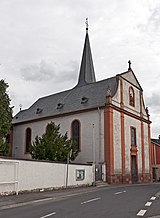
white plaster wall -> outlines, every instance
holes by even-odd
[[[1,173],[0,180],[0,193],[7,192],[13,192],[11,191],[16,190],[17,180],[17,166],[18,162],[14,161],[15,162],[9,161],[6,162],[6,161],[2,159],[0,162],[0,175]]]
[[[39,189],[44,188],[49,188],[51,187],[56,188],[65,187],[66,185],[66,164],[62,164],[47,162],[31,161],[9,160],[0,159],[1,172],[0,187],[0,193],[16,191],[17,192],[27,190]],[[91,185],[93,181],[93,171],[92,166],[86,165],[71,165],[70,163],[68,173],[69,173],[68,180],[68,186],[70,186]],[[76,172],[77,168],[79,170],[85,170],[85,176],[84,180],[78,181],[76,181]]]
[[[115,173],[121,173],[122,171],[122,164],[121,147],[121,116],[120,112],[118,112],[114,110],[113,113],[113,118],[114,128],[113,132],[114,142],[114,169]]]
[[[66,168],[64,163],[64,165],[41,162],[32,162],[28,161],[26,164],[26,161],[20,161],[19,170],[19,181],[18,190],[30,190],[36,188],[34,187],[40,188],[44,188],[45,186],[50,187],[52,187],[54,183],[54,188],[55,187],[60,187],[65,185],[65,176]]]
[[[30,155],[25,153],[24,149],[25,145],[25,134],[26,128],[30,127],[32,130],[32,140],[34,140],[37,135],[40,136],[45,132],[46,127],[49,122],[54,121],[57,125],[60,124],[60,130],[63,135],[66,132],[68,132],[68,136],[70,139],[71,135],[71,123],[76,119],[80,121],[81,125],[81,151],[80,151],[78,156],[75,161],[75,162],[79,163],[83,163],[92,162],[93,160],[93,139],[95,144],[95,148],[96,162],[103,162],[104,160],[104,111],[102,110],[96,110],[94,111],[86,112],[63,117],[50,120],[46,120],[25,124],[14,126],[13,131],[13,156],[19,158],[30,158]],[[93,123],[94,125],[94,138],[93,135]]]
[[[123,78],[128,79],[126,80],[133,82],[131,83],[138,87],[140,88],[140,87],[133,74],[131,70],[130,72],[127,73],[122,75]]]
[[[131,132],[130,127],[132,126],[136,128],[136,140],[138,152],[138,172],[141,173],[142,169],[142,160],[141,151],[142,153],[141,146],[141,125],[140,121],[126,115],[125,116],[124,118],[125,122],[125,146],[126,168],[126,173],[129,173],[131,168],[130,157],[131,141]]]

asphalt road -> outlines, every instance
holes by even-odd
[[[26,194],[17,196],[0,197],[0,217],[9,218],[45,218],[49,217],[58,218],[123,218],[153,217],[156,218],[160,218],[160,184],[151,184],[149,185],[141,185],[119,186],[113,186],[95,187],[79,189],[55,191],[39,193]]]

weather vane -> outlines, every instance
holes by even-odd
[[[22,109],[22,104],[20,104],[19,106],[20,108],[20,112]]]
[[[88,31],[89,24],[88,23],[88,18],[86,18],[86,23],[85,21],[86,27],[86,31]]]

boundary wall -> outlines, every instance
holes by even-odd
[[[48,189],[73,187],[82,186],[89,186],[93,184],[93,166],[91,165],[66,164],[42,161],[28,160],[6,159],[0,158],[0,195],[14,193],[18,194],[20,192],[39,190]]]

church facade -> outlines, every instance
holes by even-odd
[[[37,135],[40,136],[45,132],[47,124],[52,121],[60,125],[62,134],[68,131],[68,136],[76,142],[79,150],[79,154],[74,162],[79,163],[95,163],[96,167],[96,180],[100,179],[112,183],[140,183],[152,181],[150,130],[150,120],[148,110],[144,105],[143,96],[143,91],[131,67],[131,63],[129,61],[129,67],[127,71],[116,75],[110,78],[96,82],[88,32],[87,28],[78,82],[74,88],[58,93],[38,99],[32,106],[25,110],[21,110],[13,119],[12,134],[12,156],[16,158],[30,159],[29,147],[29,143],[33,141]]]

